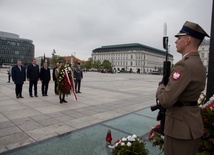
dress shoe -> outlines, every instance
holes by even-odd
[[[77,91],[76,94],[78,93]]]
[[[35,95],[33,96],[37,97],[39,96]]]
[[[60,100],[61,105],[63,102],[63,100]]]
[[[22,96],[20,96],[20,98],[25,98]]]
[[[48,96],[46,93],[45,96]]]
[[[78,93],[81,93],[79,90]]]
[[[65,103],[67,103],[67,101],[65,100],[62,101]]]
[[[33,97],[33,95],[30,95],[30,97]]]
[[[45,94],[42,94],[42,96],[45,96]]]

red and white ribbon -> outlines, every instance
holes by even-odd
[[[65,75],[68,82],[71,87],[72,92],[73,92],[74,99],[76,102],[77,98],[76,91],[75,92],[74,85],[73,77],[71,82],[70,79],[68,75],[67,70],[65,70]]]

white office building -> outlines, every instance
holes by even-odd
[[[123,44],[115,45],[103,46],[100,48],[94,49],[92,52],[92,59],[95,61],[100,60],[102,64],[103,60],[108,60],[110,61],[112,65],[114,70],[131,71],[141,73],[150,73],[153,71],[157,71],[162,72],[163,70],[163,62],[165,61],[166,57],[166,52],[162,50],[157,49],[142,44],[136,43],[133,43],[129,44]],[[168,59],[172,64],[173,60],[173,56],[170,54],[168,54]]]
[[[207,71],[208,71],[208,67],[209,57],[210,44],[210,40],[203,40],[203,41],[199,47],[199,51],[200,57],[204,66],[205,66],[206,70]]]

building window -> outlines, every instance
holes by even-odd
[[[15,55],[16,53],[18,56],[19,52],[20,51],[15,51]]]

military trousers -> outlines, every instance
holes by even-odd
[[[164,155],[196,155],[197,153],[200,141],[200,138],[196,139],[178,139],[165,135],[164,138]]]

